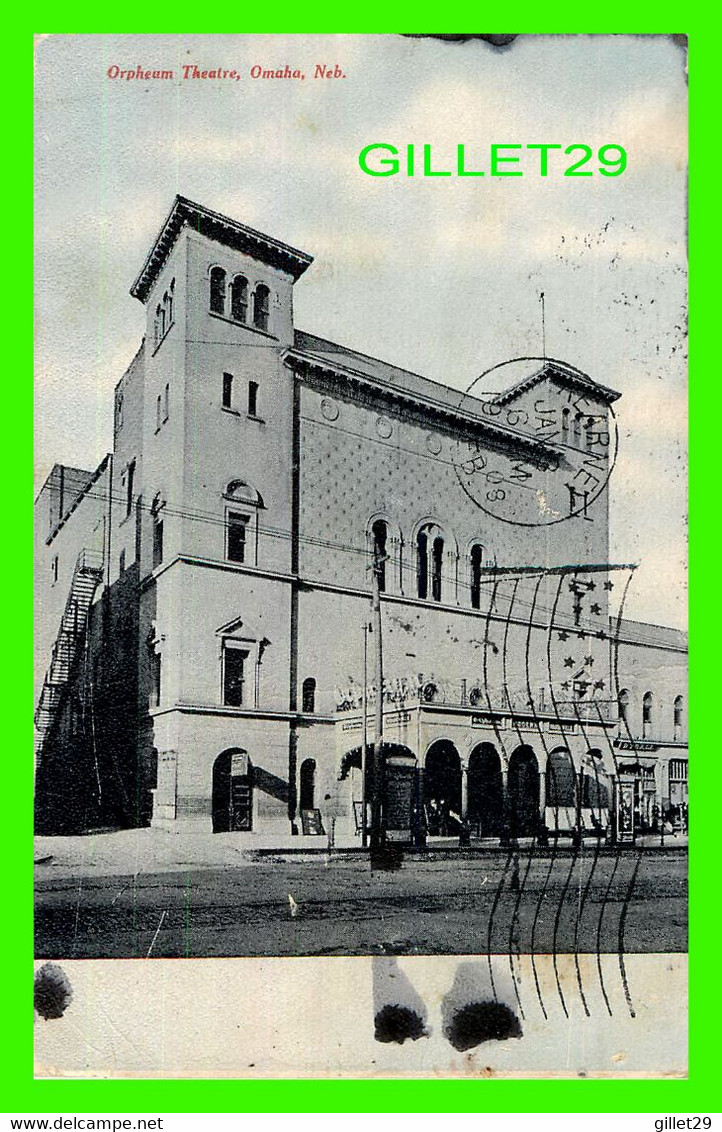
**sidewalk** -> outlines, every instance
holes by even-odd
[[[83,876],[106,876],[147,874],[242,866],[257,860],[318,858],[329,856],[326,836],[288,836],[234,833],[220,833],[143,828],[78,836],[36,837],[34,855],[36,881]],[[432,855],[473,857],[479,854],[505,854],[508,850],[500,848],[497,841],[476,842],[460,852],[457,837],[429,838],[427,852]],[[685,849],[688,843],[687,834],[665,835],[663,845],[660,835],[647,835],[636,838],[637,848],[670,849]],[[354,856],[363,852],[359,837],[336,838],[334,854],[337,858]],[[565,838],[556,849],[566,854],[571,852],[571,846]],[[593,851],[597,841],[585,841],[584,851]],[[530,842],[519,844],[522,853],[532,846]]]
[[[183,830],[173,831],[157,828],[134,829],[83,835],[35,837],[34,846],[36,879],[48,879],[52,877],[86,875],[132,875],[242,865],[251,862],[258,852],[305,854],[327,853],[327,838],[323,836],[291,836],[283,837],[253,833],[218,833]],[[360,838],[342,839],[336,841],[336,849],[360,848]]]

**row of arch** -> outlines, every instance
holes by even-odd
[[[427,751],[424,767],[424,798],[428,815],[437,815],[442,832],[448,832],[449,817],[461,818],[481,836],[499,836],[506,827],[513,836],[529,836],[537,833],[543,820],[543,810],[553,810],[553,826],[569,828],[570,811],[574,815],[580,808],[597,814],[597,821],[602,824],[602,811],[608,811],[610,803],[610,784],[601,762],[601,750],[588,751],[589,769],[576,771],[569,748],[559,746],[547,755],[544,777],[532,746],[520,745],[510,756],[505,780],[500,756],[492,743],[484,742],[475,747],[469,758],[465,800],[461,759],[453,743],[447,740],[437,740]]]
[[[499,837],[506,833],[513,837],[536,836],[544,825],[544,817],[552,813],[552,830],[570,829],[580,811],[586,811],[593,826],[605,827],[610,804],[610,780],[601,765],[601,751],[589,750],[588,762],[595,768],[577,771],[568,748],[559,747],[548,754],[543,775],[533,747],[521,744],[510,756],[505,776],[501,759],[493,743],[482,742],[471,752],[464,785],[462,762],[453,742],[442,739],[431,743],[424,760],[421,794],[424,825],[430,835],[456,833],[464,823],[480,837]],[[213,832],[251,831],[253,827],[253,796],[257,774],[247,751],[233,747],[221,753],[214,762],[212,776]],[[319,802],[316,793],[316,760],[306,757],[299,766],[298,801],[299,811],[313,810]],[[415,764],[415,756],[406,748],[388,745],[385,749],[388,762],[399,762],[399,757]],[[360,766],[355,751],[344,757]]]
[[[648,690],[642,695],[642,738],[651,736],[654,723],[655,698],[653,692]],[[618,695],[618,710],[620,722],[631,727],[633,722],[630,709],[631,697],[628,689],[622,688]],[[675,739],[680,738],[683,720],[684,701],[682,695],[677,695],[673,702],[673,723]]]
[[[441,602],[449,598],[448,590],[456,587],[455,569],[458,558],[458,548],[453,536],[449,539],[440,524],[433,520],[427,520],[420,524],[414,535],[413,548],[416,596],[420,599]],[[403,543],[400,529],[384,517],[376,517],[368,524],[367,545],[376,567],[381,592],[401,588],[401,550]],[[471,607],[478,610],[481,606],[482,579],[485,561],[485,550],[481,539],[473,539],[467,550],[467,563],[468,583]]]
[[[209,309],[213,313],[228,317],[241,324],[249,324],[258,329],[268,332],[270,316],[270,290],[266,284],[258,283],[252,287],[247,278],[241,274],[235,274],[229,280],[225,269],[217,265],[210,268],[209,275]]]

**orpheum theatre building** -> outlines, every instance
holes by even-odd
[[[334,815],[338,842],[360,840],[376,698],[373,676],[379,631],[369,631],[374,561],[378,577],[383,663],[382,817],[389,839],[410,842],[445,834],[490,839],[584,835],[623,840],[661,824],[686,825],[686,640],[678,630],[629,621],[622,614],[634,566],[608,561],[608,483],[616,449],[615,392],[570,365],[534,359],[498,369],[496,392],[480,386],[465,394],[295,328],[292,292],[313,261],[308,254],[178,196],[130,291],[146,309],[146,335],[115,391],[113,450],[94,471],[56,465],[37,499],[37,829],[57,833],[133,824],[232,834],[245,842],[283,845],[319,835]]]

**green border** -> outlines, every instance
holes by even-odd
[[[713,540],[721,507],[708,489],[717,480],[714,402],[719,379],[711,342],[719,322],[717,265],[709,252],[719,240],[711,209],[720,196],[720,141],[714,109],[720,106],[720,63],[712,5],[673,9],[671,3],[606,4],[597,17],[566,0],[549,13],[536,3],[504,11],[500,29],[526,25],[547,33],[583,29],[648,34],[680,29],[689,35],[692,78],[692,159],[691,218],[693,345],[691,377],[692,437],[692,640],[690,714],[696,755],[692,779],[690,1079],[686,1080],[460,1081],[32,1081],[31,736],[31,668],[30,611],[32,606],[31,469],[32,328],[31,303],[17,303],[18,274],[26,281],[30,298],[31,160],[30,30],[61,27],[77,33],[98,31],[105,22],[103,9],[33,7],[17,17],[16,29],[6,32],[1,75],[5,90],[5,183],[11,205],[6,215],[8,303],[5,339],[14,357],[4,367],[5,554],[5,711],[11,716],[4,743],[5,916],[3,1011],[4,1110],[23,1113],[194,1112],[651,1112],[683,1114],[716,1110],[719,1087],[717,1023],[720,1011],[717,937],[711,931],[719,884],[714,838],[717,803],[716,745],[710,723],[719,650],[708,625],[716,610]],[[483,20],[482,9],[462,4],[424,9],[419,3],[391,6],[372,0],[354,20],[355,31],[392,33],[402,28],[472,28]],[[338,16],[329,0],[303,12],[269,5],[267,20],[227,31],[338,31]],[[115,18],[124,30],[160,31],[158,10],[133,2]],[[177,27],[199,27],[198,10],[179,3],[165,9]]]

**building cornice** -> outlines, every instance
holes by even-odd
[[[297,280],[313,261],[313,256],[181,196],[177,195],[166,219],[147,256],[144,264],[130,290],[132,296],[144,303],[183,228],[188,227],[214,241],[253,257],[268,265],[284,271]]]
[[[482,436],[494,446],[520,453],[543,467],[556,467],[561,459],[561,452],[548,441],[543,441],[463,408],[402,387],[378,376],[372,376],[350,367],[330,362],[312,353],[290,347],[281,354],[282,360],[300,379],[316,376],[344,386],[348,390],[363,391],[383,398],[401,408],[415,408],[455,429],[461,425],[472,436]]]

